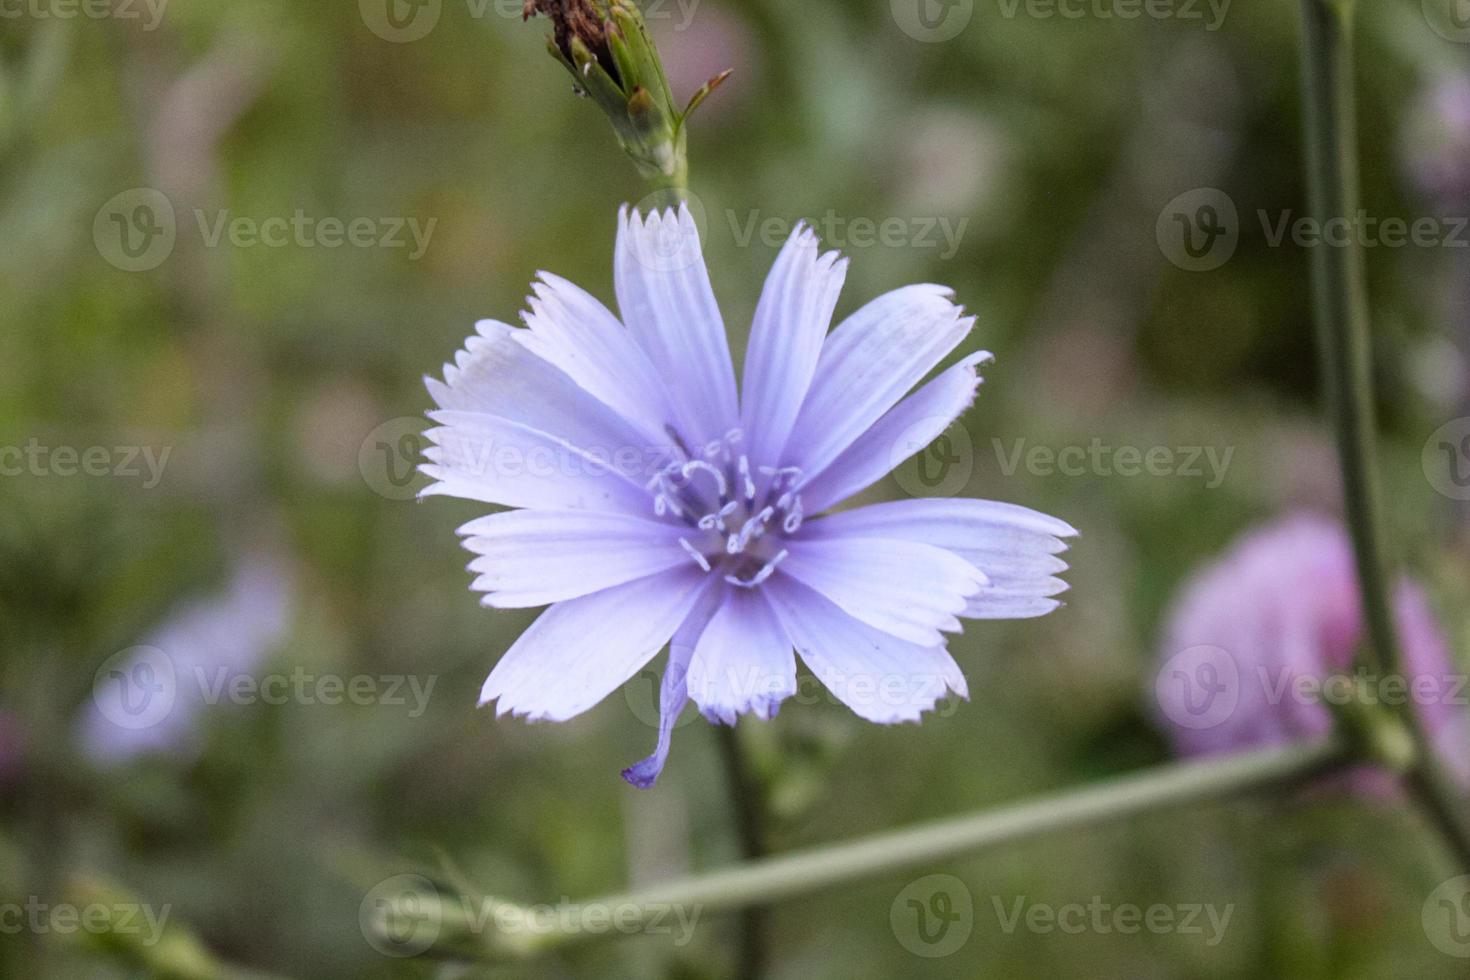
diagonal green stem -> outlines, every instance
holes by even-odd
[[[492,925],[498,921],[533,922],[531,914],[477,916],[492,927],[479,931],[449,927],[478,917],[449,907],[434,911],[436,943],[430,955],[491,961],[532,956],[580,939],[666,929],[671,918],[696,919],[703,915],[767,906],[856,882],[1045,835],[1065,833],[1140,814],[1299,784],[1349,762],[1352,758],[1339,740],[1326,739],[1233,756],[1172,764],[1076,790],[1066,791],[1003,807],[848,842],[760,859],[722,870],[657,885],[638,892],[578,904],[567,915],[541,929],[507,932]],[[611,919],[621,923],[614,933],[605,926]],[[495,907],[504,911],[508,904],[490,900]]]
[[[1381,678],[1401,674],[1402,665],[1390,594],[1389,567],[1378,478],[1369,312],[1363,248],[1357,234],[1348,234],[1343,246],[1320,244],[1312,252],[1312,284],[1320,360],[1329,411],[1335,423],[1347,518],[1357,564],[1372,672]],[[1303,96],[1311,212],[1322,229],[1335,224],[1354,230],[1360,209],[1352,35],[1354,0],[1303,0]],[[1460,798],[1442,768],[1413,706],[1405,703],[1400,714],[1417,750],[1407,777],[1409,787],[1466,868],[1470,870],[1470,828]]]

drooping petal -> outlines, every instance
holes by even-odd
[[[779,569],[827,597],[848,614],[883,631],[922,646],[942,644],[941,630],[958,631],[961,627],[956,617],[986,582],[985,575],[968,562],[943,548],[914,541],[840,534],[789,542],[789,554]]]
[[[600,301],[567,280],[542,271],[525,320],[530,330],[514,332],[513,337],[530,351],[561,370],[594,397],[615,410],[636,427],[654,445],[670,442],[666,427],[675,417],[666,405],[663,384],[654,367],[628,331]]]
[[[951,291],[936,285],[917,285],[895,290],[867,304],[838,326],[825,341],[814,379],[783,456],[783,463],[813,474],[826,467],[893,406],[965,337],[975,322],[951,302]]]
[[[1065,522],[1018,505],[984,500],[932,498],[885,502],[823,517],[805,524],[803,534],[814,539],[839,538],[854,535],[921,542],[945,549],[980,569],[991,581],[972,596],[960,616],[980,619],[1025,618],[1043,615],[1061,604],[1051,597],[1066,589],[1066,583],[1055,577],[1068,567],[1057,555],[1067,549],[1061,538],[1076,536],[1077,531]]]
[[[672,731],[689,699],[687,680],[689,668],[702,634],[720,605],[725,590],[720,586],[712,586],[704,591],[693,609],[686,617],[671,640],[669,657],[660,688],[660,721],[654,754],[621,771],[623,778],[637,788],[646,789],[654,785],[665,766],[671,747]]]
[[[943,645],[926,646],[910,643],[855,619],[821,595],[788,577],[778,576],[770,582],[766,593],[781,623],[807,667],[834,694],[862,718],[879,723],[915,722],[951,689],[961,697],[969,697],[962,672]]]
[[[819,241],[809,228],[800,224],[779,254],[767,279],[756,311],[744,367],[741,416],[751,459],[773,462],[779,460],[814,375],[849,263],[835,252],[821,253]]]
[[[495,666],[482,688],[480,705],[495,701],[497,715],[511,714],[535,720],[565,721],[593,707],[644,667],[669,640],[709,585],[709,579],[692,568],[679,568],[550,606],[518,639]]]
[[[733,725],[740,714],[751,713],[766,720],[773,716],[781,702],[796,692],[795,661],[790,640],[761,589],[728,588],[726,598],[700,638],[688,674],[688,692],[709,720]]]
[[[492,415],[459,411],[430,412],[430,417],[442,424],[424,434],[434,444],[423,453],[428,462],[419,469],[436,482],[421,492],[420,496],[447,495],[512,507],[614,511],[637,515],[653,513],[653,498],[641,481],[642,461],[632,467],[632,473],[619,470],[621,455],[587,450],[533,428]]]
[[[478,555],[468,566],[478,575],[471,588],[485,592],[484,605],[498,608],[527,608],[564,601],[678,567],[691,559],[678,542],[686,527],[624,514],[587,511],[515,510],[479,518],[460,527],[466,549]]]
[[[801,489],[805,505],[812,513],[820,512],[871,486],[905,460],[926,447],[948,428],[973,402],[980,379],[976,367],[992,358],[988,352],[979,352],[966,358],[899,403],[861,436],[825,469],[811,477]]]
[[[621,212],[615,259],[615,286],[623,321],[662,379],[670,406],[677,414],[677,428],[694,453],[737,427],[739,417],[734,373],[723,320],[713,294],[701,250],[697,227],[686,205],[677,211],[655,212],[643,219],[634,209]]]

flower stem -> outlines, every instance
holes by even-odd
[[[1370,324],[1363,249],[1357,235],[1348,233],[1344,245],[1321,245],[1312,251],[1312,285],[1320,361],[1329,411],[1335,424],[1348,525],[1353,544],[1369,641],[1368,658],[1377,677],[1401,673],[1401,658],[1390,596],[1389,565],[1377,472]],[[1303,112],[1306,129],[1310,207],[1321,228],[1333,223],[1355,230],[1359,203],[1352,37],[1354,0],[1303,0]],[[1412,793],[1445,837],[1461,864],[1470,870],[1470,827],[1457,794],[1443,771],[1413,706],[1405,703],[1400,714],[1417,751],[1406,778]]]
[[[1352,760],[1340,740],[1329,738],[1240,755],[1169,764],[1149,771],[982,812],[823,847],[749,861],[735,867],[657,885],[638,892],[581,903],[536,935],[506,935],[494,929],[475,937],[468,949],[444,935],[435,953],[493,961],[535,955],[574,940],[666,928],[673,912],[684,922],[708,914],[765,906],[859,881],[1048,834],[1060,834],[1135,815],[1302,783]],[[605,928],[611,915],[621,924],[615,932]],[[480,917],[490,923],[505,921],[505,916]],[[532,923],[534,915],[508,919]]]
[[[748,862],[762,858],[766,855],[765,804],[763,789],[752,773],[736,727],[716,725],[715,730],[724,767],[743,858]],[[739,960],[736,976],[744,980],[756,980],[764,974],[766,961],[767,915],[765,908],[758,905],[750,905],[741,910],[739,924]]]

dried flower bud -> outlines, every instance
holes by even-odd
[[[709,81],[682,110],[677,107],[663,66],[640,11],[628,0],[526,0],[522,15],[544,14],[553,20],[554,30],[548,49],[572,74],[578,91],[594,100],[609,118],[621,144],[643,176],[659,186],[682,191],[687,179],[686,134],[684,124],[692,111],[724,80],[728,72]]]

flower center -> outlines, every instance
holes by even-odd
[[[704,571],[722,573],[726,581],[741,588],[755,588],[770,578],[787,555],[782,539],[798,530],[805,515],[798,488],[803,480],[799,467],[760,467],[753,472],[748,456],[738,448],[743,441],[743,432],[735,428],[722,439],[708,444],[697,459],[685,453],[658,472],[649,483],[656,516],[673,516],[691,528],[680,540],[680,545]]]

